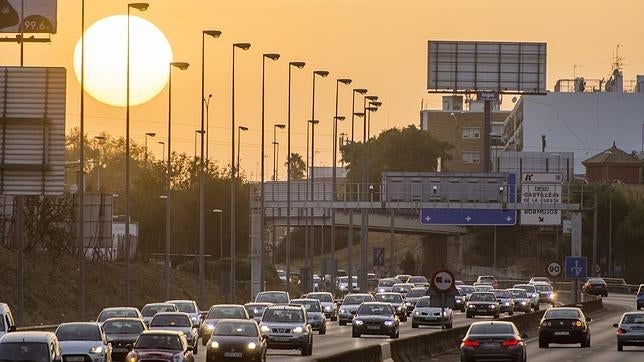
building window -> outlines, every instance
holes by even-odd
[[[480,139],[480,132],[481,128],[479,127],[466,127],[462,128],[462,138],[465,139]]]
[[[468,164],[478,164],[481,162],[480,157],[480,152],[464,152],[463,151],[462,156],[463,163]]]

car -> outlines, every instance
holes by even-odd
[[[362,334],[377,335],[386,335],[393,339],[399,338],[400,324],[394,310],[389,303],[377,302],[364,302],[358,309],[352,323],[352,338],[359,338]]]
[[[266,341],[268,349],[285,349],[289,350],[296,349],[300,350],[302,356],[311,356],[313,348],[313,340],[312,329],[308,321],[307,314],[302,306],[292,306],[276,305],[268,307],[265,311],[259,326],[260,330]]]
[[[430,296],[425,296],[418,299],[416,306],[412,315],[412,328],[417,328],[422,325],[445,325],[447,329],[451,329],[453,325],[453,313],[450,307],[442,309],[439,307],[432,307],[430,303]],[[441,318],[441,312],[443,313]]]
[[[454,296],[455,302],[455,309],[459,310],[461,312],[465,312],[465,307],[466,303],[465,296],[464,292],[459,288],[461,287],[456,287],[457,295]]]
[[[639,310],[644,307],[644,284],[640,284],[636,295],[636,306],[637,310]]]
[[[150,323],[149,328],[151,330],[168,330],[181,332],[185,335],[188,345],[191,347],[194,354],[198,354],[198,325],[193,324],[190,315],[184,312],[162,312],[156,314]]]
[[[2,361],[11,362],[36,361],[41,362],[63,362],[61,350],[56,335],[51,332],[30,331],[28,332],[15,332],[4,335],[0,340],[0,357]]]
[[[141,333],[147,329],[147,325],[140,319],[136,318],[110,318],[103,323],[102,327],[107,339],[107,342],[112,346],[112,361],[124,361],[129,351],[128,346],[133,344]]]
[[[412,312],[418,299],[426,294],[427,290],[427,288],[418,287],[418,288],[415,287],[410,290],[405,297],[405,302],[408,316],[409,314],[410,316]]]
[[[539,303],[546,303],[555,306],[555,298],[556,294],[553,289],[553,287],[549,284],[541,282],[537,282],[533,284],[539,296]]]
[[[466,318],[473,318],[479,315],[485,315],[492,316],[496,319],[500,318],[499,317],[499,303],[494,293],[490,292],[476,292],[471,295],[469,300],[467,304],[466,312]]]
[[[398,281],[392,278],[383,278],[378,281],[378,284],[376,288],[376,293],[391,292],[392,288],[397,282]]]
[[[480,360],[499,360],[506,361],[523,362],[527,361],[526,344],[525,339],[529,337],[524,333],[520,333],[514,323],[501,321],[484,321],[472,323],[469,327],[460,345],[460,354],[462,362],[466,362]]]
[[[482,276],[478,276],[478,277],[475,284],[473,285],[476,285],[476,283],[482,284],[486,284],[491,285],[496,289],[498,288],[498,283],[497,279],[493,276],[489,275],[480,275]]]
[[[414,285],[414,287],[425,287],[427,288],[431,285],[425,276],[412,276],[408,279],[407,283],[410,283]]]
[[[465,282],[461,280],[455,280],[454,283],[455,286],[458,286],[465,285]]]
[[[595,295],[599,295],[604,297],[608,297],[608,290],[607,283],[603,279],[599,278],[589,278],[586,282],[582,287],[582,292],[588,294]]]
[[[517,284],[512,287],[514,289],[522,289],[526,291],[528,296],[530,299],[530,303],[531,307],[534,311],[538,311],[540,309],[539,300],[539,295],[534,285],[528,284]]]
[[[552,286],[552,281],[547,277],[542,277],[534,276],[536,277],[532,277],[529,281],[528,284],[540,283],[544,283],[551,284]]]
[[[200,310],[195,300],[172,300],[164,302],[176,305],[179,313],[180,312],[188,314],[193,325],[195,325],[199,329],[203,321]],[[193,353],[197,354],[196,349]]]
[[[398,293],[392,292],[387,293],[377,293],[374,297],[375,301],[389,303],[394,310],[394,312],[398,317],[401,322],[406,322],[408,313],[404,298]]]
[[[284,291],[266,291],[260,292],[256,295],[254,302],[257,303],[270,303],[276,305],[288,305],[290,301],[290,297],[288,292]]]
[[[126,359],[127,362],[152,361],[193,362],[194,362],[193,350],[192,346],[188,343],[184,333],[176,330],[146,330],[138,337]]]
[[[270,306],[274,304],[270,303],[258,303],[251,302],[244,304],[244,308],[245,308],[250,318],[256,322],[258,325],[261,320],[262,315],[265,309]]]
[[[141,310],[142,317],[147,326],[156,313],[163,312],[176,312],[179,310],[175,304],[167,303],[149,303],[144,306]]]
[[[333,298],[333,294],[329,292],[314,292],[307,294],[306,299],[315,299],[319,300],[325,315],[328,320],[329,318],[332,322],[337,320],[337,306]]]
[[[490,292],[490,291],[495,288],[491,285],[487,284],[478,284],[480,285],[476,285],[472,288],[474,288],[474,292]]]
[[[371,302],[375,301],[372,295],[367,293],[353,293],[346,295],[343,301],[339,308],[338,321],[340,326],[344,326],[348,323],[352,321],[358,307],[364,302]]]
[[[464,297],[465,301],[468,301],[471,294],[476,291],[475,287],[470,285],[459,285],[458,288],[464,293]]]
[[[0,339],[4,335],[8,333],[16,331],[16,326],[14,318],[10,308],[7,303],[0,303]]]
[[[518,288],[511,288],[506,290],[512,295],[512,299],[514,303],[514,311],[521,311],[525,313],[529,313],[532,310],[531,301],[526,291],[526,290]]]
[[[408,283],[396,283],[392,288],[391,292],[399,293],[404,297],[410,290],[414,288],[414,284]]]
[[[499,303],[499,313],[507,313],[510,315],[514,315],[514,302],[511,293],[506,290],[502,289],[495,289],[491,290],[494,295]]]
[[[358,277],[354,275],[353,277],[352,275],[352,285],[350,289],[348,281],[348,276],[344,276],[337,278],[337,284],[338,290],[341,295],[344,295],[351,292],[352,291],[359,291],[358,282]]]
[[[131,318],[138,318],[143,320],[143,317],[141,313],[137,308],[131,307],[113,307],[109,308],[106,308],[101,311],[98,316],[96,322],[101,323],[110,318],[116,318],[120,317]]]
[[[210,338],[217,323],[222,319],[236,319],[249,320],[250,317],[246,309],[243,305],[231,304],[220,304],[211,306],[201,326],[201,331],[202,345],[205,346]]]
[[[206,361],[218,361],[228,359],[251,361],[266,361],[267,344],[261,334],[258,324],[252,321],[236,319],[221,319],[213,331],[213,332],[207,348],[206,357]]]
[[[395,276],[395,279],[399,280],[399,283],[407,283],[407,282],[411,276],[412,275],[406,274],[399,274]]]
[[[322,306],[319,300],[315,299],[292,299],[290,305],[303,306],[307,313],[308,321],[314,331],[318,331],[320,335],[326,334],[326,317],[323,311]]]
[[[62,353],[62,357],[64,361],[112,362],[112,347],[99,323],[95,322],[72,322],[70,323],[62,323],[56,329],[55,334],[59,344]]]
[[[550,343],[569,344],[580,343],[582,348],[590,348],[591,334],[588,323],[592,319],[584,315],[581,309],[574,307],[555,307],[547,310],[544,314],[539,324],[539,348],[548,348]]]
[[[614,328],[618,328],[616,333],[617,339],[617,351],[623,351],[623,346],[644,346],[644,312],[627,312],[622,315],[619,323],[612,324]]]
[[[286,271],[285,271],[281,269],[277,269],[276,272],[278,276],[278,278],[282,284],[286,284]]]

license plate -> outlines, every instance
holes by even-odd
[[[367,326],[367,329],[370,330],[377,330],[381,328],[378,326]]]
[[[64,358],[65,361],[84,361],[84,357],[82,356],[72,356]]]
[[[276,337],[272,338],[274,341],[279,342],[286,342],[290,341],[290,338],[286,337]]]
[[[477,309],[477,312],[487,312],[487,309]]]
[[[486,348],[495,348],[499,346],[499,343],[483,343],[482,342],[481,347]]]
[[[555,335],[565,336],[571,334],[567,331],[555,331],[554,334]]]
[[[230,357],[241,358],[242,356],[242,352],[224,352],[224,357]]]
[[[115,353],[119,353],[128,352],[128,349],[126,348],[113,348],[113,352]]]

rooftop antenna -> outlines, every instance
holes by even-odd
[[[620,46],[623,46],[621,44],[617,44],[616,46],[616,50],[614,54],[614,57],[613,70],[622,70],[624,58],[623,57],[619,55],[619,50]]]
[[[573,64],[573,79],[576,79],[576,70],[577,68],[582,66],[583,65]]]

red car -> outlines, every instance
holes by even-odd
[[[608,292],[607,283],[603,279],[599,278],[589,278],[586,282],[582,287],[582,292],[593,295],[600,295],[604,297],[608,297]]]

